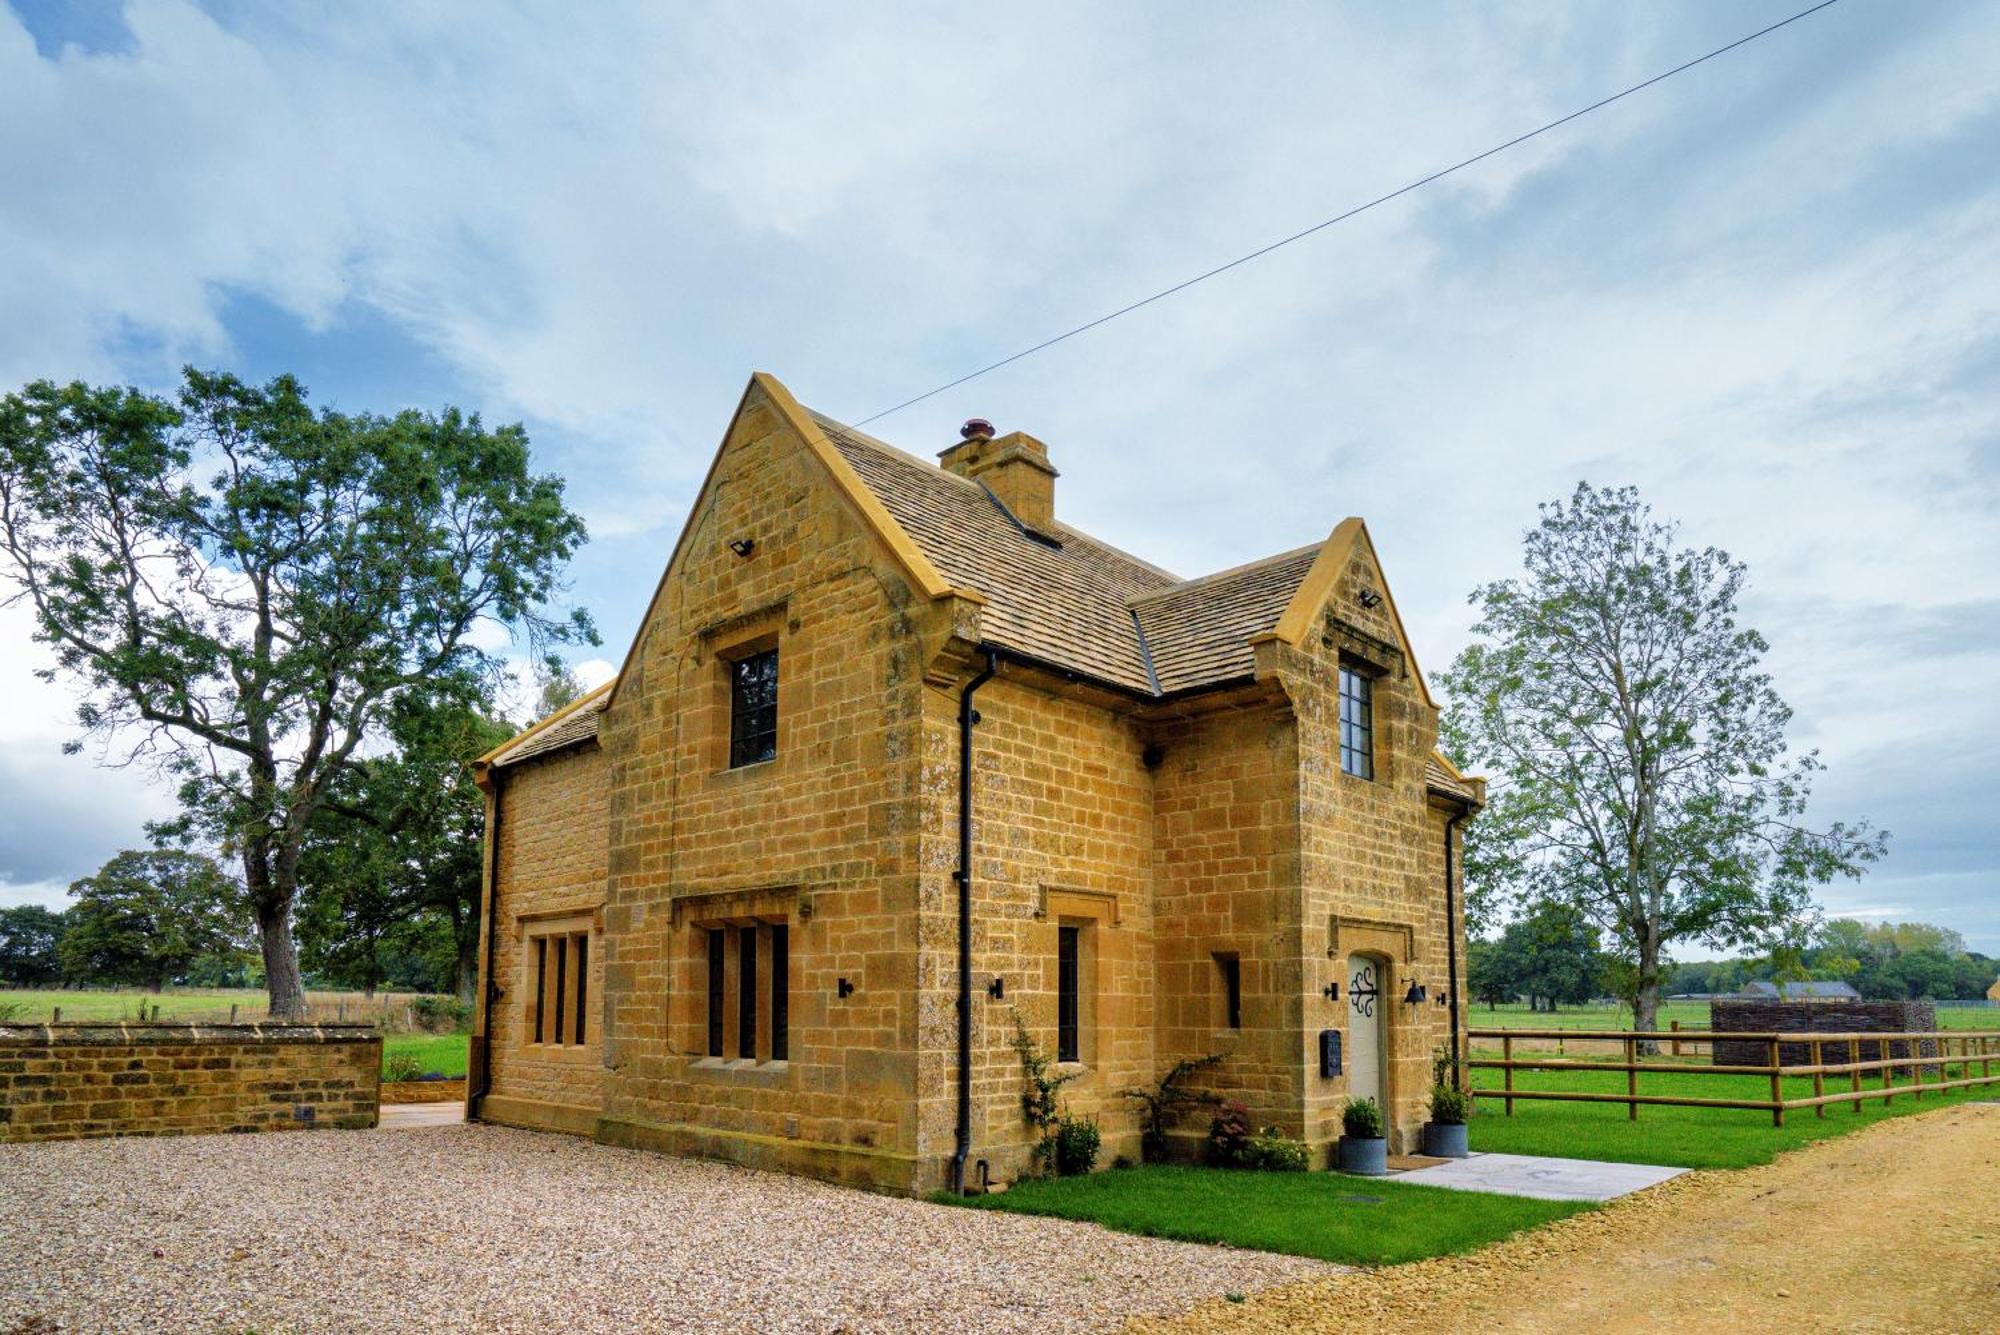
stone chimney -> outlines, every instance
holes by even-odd
[[[1053,524],[1054,482],[1058,474],[1049,462],[1045,444],[1021,431],[995,438],[992,425],[983,419],[971,419],[961,428],[962,442],[940,453],[940,464],[946,470],[984,484],[1028,528],[1047,531]]]

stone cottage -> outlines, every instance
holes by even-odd
[[[1179,1058],[1225,1053],[1202,1079],[1323,1152],[1350,1097],[1377,1097],[1402,1149],[1423,1122],[1432,1052],[1456,1045],[1464,958],[1455,844],[1484,792],[1435,751],[1437,716],[1364,523],[1349,517],[1323,542],[1187,581],[1100,542],[1058,519],[1055,467],[1042,441],[972,421],[935,466],[801,407],[778,380],[758,374],[746,389],[617,678],[481,759],[489,799],[483,973],[469,1100],[472,1117],[910,1192],[1010,1179],[1029,1162],[1017,1031],[1078,1077],[1064,1090],[1071,1111],[1099,1119],[1106,1158],[1139,1154],[1138,1104],[1120,1092],[1152,1083]],[[1192,1154],[1205,1126],[1187,1126],[1176,1147]]]

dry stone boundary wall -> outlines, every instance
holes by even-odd
[[[81,1023],[45,1025],[0,1025],[0,1143],[113,1136],[372,1127],[377,1125],[382,1041],[372,1025],[232,1025]]]

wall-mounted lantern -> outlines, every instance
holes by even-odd
[[[1323,990],[1325,997],[1330,1001],[1338,1001],[1340,997],[1340,986],[1337,980],[1328,983]]]
[[[1005,995],[1004,980],[1001,976],[995,976],[988,985],[989,995],[995,1000],[1003,1000]]]
[[[845,999],[851,996],[855,990],[854,984],[844,976],[837,980],[837,998]]]

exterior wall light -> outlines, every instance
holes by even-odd
[[[728,546],[731,551],[739,557],[746,558],[750,555],[755,546],[755,540],[750,538],[738,538],[729,541]]]
[[[996,975],[991,981],[987,989],[991,997],[996,1000],[1003,1000],[1005,995],[1004,979]]]
[[[844,999],[852,995],[855,990],[854,984],[848,978],[842,977],[837,980],[837,998]]]
[[[1358,591],[1357,600],[1363,609],[1374,610],[1382,604],[1382,595],[1374,589],[1365,587]]]
[[[1340,997],[1340,986],[1337,980],[1327,984],[1323,991],[1326,998],[1331,1001],[1338,1001]]]

